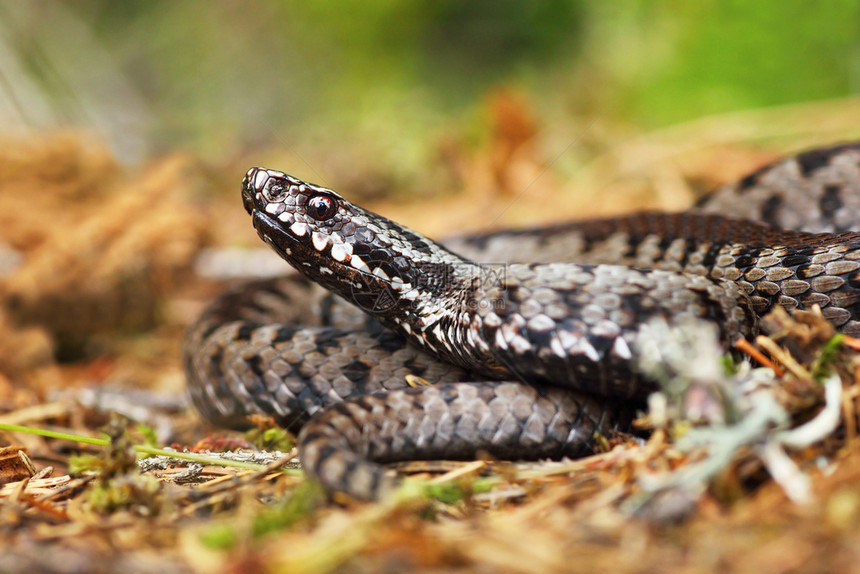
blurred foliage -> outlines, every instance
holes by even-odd
[[[415,0],[410,2],[389,0],[261,0],[252,3],[197,0],[133,2],[87,0],[71,3],[44,1],[0,4],[0,59],[4,81],[0,90],[0,122],[32,128],[81,125],[102,131],[124,158],[133,162],[165,149],[185,148],[208,157],[228,157],[252,147],[283,146],[324,170],[339,162],[350,166],[369,162],[392,174],[417,172],[426,166],[442,136],[480,133],[486,122],[482,106],[488,93],[502,86],[525,93],[552,128],[572,132],[590,116],[643,130],[719,112],[849,95],[857,91],[860,57],[860,3],[848,0],[813,3],[803,0],[617,0],[613,2],[578,0]]]
[[[626,104],[618,110],[650,125],[657,125],[718,112],[848,95],[857,89],[860,70],[860,4],[847,0],[813,4],[799,0],[748,2],[740,0],[704,0],[689,2],[627,0],[614,6],[625,5],[640,18],[626,25],[628,33],[651,29],[651,33],[638,32],[640,53],[635,59],[619,55],[615,66]],[[616,13],[608,22],[624,22]],[[624,30],[616,30],[616,38],[624,39]],[[638,71],[628,70],[632,63]]]

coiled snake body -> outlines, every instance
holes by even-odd
[[[415,232],[348,202],[335,192],[269,169],[254,168],[244,176],[242,199],[260,237],[303,275],[253,283],[219,297],[189,331],[184,354],[192,401],[207,419],[222,426],[245,427],[248,414],[266,414],[299,433],[300,456],[305,470],[328,487],[366,500],[380,496],[397,483],[378,463],[419,458],[464,459],[481,452],[507,459],[557,458],[591,453],[593,435],[627,425],[632,407],[657,387],[632,369],[636,343],[649,319],[662,316],[672,326],[693,316],[714,321],[725,340],[756,333],[756,318],[779,304],[791,310],[819,305],[825,316],[846,333],[860,334],[860,234],[845,231],[860,220],[860,143],[808,152],[769,166],[711,195],[693,210],[676,214],[651,213],[471,237],[442,246]],[[366,312],[372,319],[348,313],[341,302],[312,292],[307,278]],[[404,380],[411,373],[436,384],[411,388]],[[306,312],[317,304],[323,311],[312,325]],[[739,208],[750,221],[730,218]]]

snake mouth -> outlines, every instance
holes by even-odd
[[[317,252],[312,243],[311,233],[307,232],[304,223],[300,227],[296,224],[288,225],[260,209],[251,201],[250,209],[246,201],[246,207],[251,215],[254,228],[260,238],[274,249],[280,256],[288,261],[294,261],[293,252],[297,249],[303,249],[310,253]],[[298,233],[299,229],[303,233]]]
[[[253,225],[259,237],[273,248],[282,257],[288,258],[290,251],[290,246],[296,244],[296,239],[275,221],[264,213],[252,207],[249,211],[252,217]]]
[[[253,216],[256,208],[252,194],[246,189],[242,189],[242,197],[243,205],[246,210],[248,214]]]

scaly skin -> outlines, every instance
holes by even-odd
[[[263,168],[250,169],[243,184],[243,201],[261,238],[303,275],[371,315],[377,322],[346,319],[339,302],[326,305],[328,319],[308,330],[294,310],[309,308],[309,300],[290,306],[284,300],[307,295],[309,286],[297,278],[257,284],[218,300],[190,332],[185,352],[192,399],[207,419],[226,426],[241,426],[249,413],[267,413],[291,428],[301,427],[300,452],[306,470],[330,488],[364,499],[379,497],[395,483],[378,463],[417,458],[472,458],[479,450],[509,460],[578,455],[590,451],[594,431],[605,433],[627,424],[631,400],[641,400],[656,387],[633,370],[635,346],[650,318],[661,317],[671,325],[695,317],[716,322],[725,340],[756,333],[756,317],[779,305],[792,309],[821,305],[825,316],[846,333],[859,333],[860,234],[819,234],[781,229],[713,214],[734,204],[749,206],[748,212],[767,222],[790,223],[799,230],[843,230],[860,217],[860,145],[813,151],[768,167],[719,192],[695,211],[678,214],[647,214],[467,238],[450,244],[458,252],[486,261],[511,252],[532,263],[482,266],[402,226],[352,204],[333,191]],[[405,390],[403,374],[420,375],[439,386]],[[785,207],[802,203],[805,212],[798,214]],[[272,307],[293,311],[271,314]]]

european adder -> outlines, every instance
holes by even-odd
[[[270,169],[253,168],[245,175],[241,197],[260,237],[301,274],[247,284],[218,298],[189,331],[184,350],[191,399],[205,418],[220,426],[243,427],[251,413],[266,414],[299,434],[300,457],[306,471],[328,487],[364,500],[380,497],[397,483],[380,464],[409,459],[469,459],[480,451],[504,459],[576,457],[593,451],[593,434],[626,426],[633,408],[657,387],[633,369],[637,341],[650,318],[663,317],[671,326],[695,316],[718,324],[724,341],[755,334],[757,318],[779,304],[790,310],[817,306],[843,333],[860,334],[860,234],[849,232],[860,220],[860,143],[811,151],[766,167],[702,200],[694,209],[677,214],[651,213],[462,238],[443,245],[349,202],[335,192]],[[411,388],[404,380],[412,374],[435,384]],[[338,298],[314,290],[311,283],[322,285]],[[343,300],[367,313],[356,315]]]

